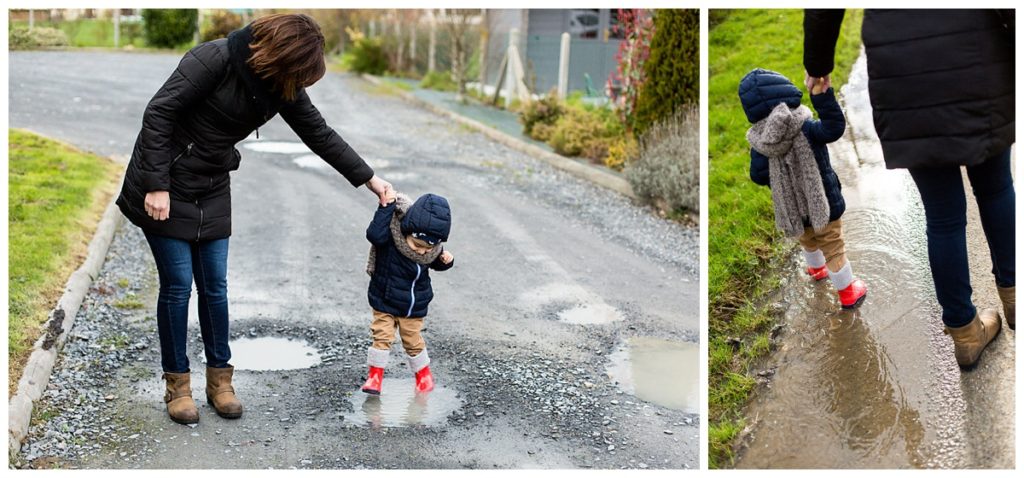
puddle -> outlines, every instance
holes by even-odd
[[[558,313],[559,319],[567,323],[583,325],[594,324],[604,324],[619,320],[622,318],[617,309],[606,304],[584,304]]]
[[[277,337],[246,338],[230,341],[232,357],[230,362],[236,369],[243,370],[268,371],[301,369],[313,367],[321,363],[320,355],[316,349],[304,341],[293,340]]]
[[[635,337],[630,339],[615,352],[609,356],[610,363],[607,368],[609,376],[618,383],[622,390],[639,398],[665,407],[692,413],[699,413],[699,389],[698,384],[699,362],[699,348],[696,343],[671,341],[648,337]]]
[[[292,159],[293,163],[302,168],[315,169],[331,169],[331,166],[318,156],[319,155],[311,154],[296,157]]]
[[[393,428],[423,426],[444,426],[447,422],[447,417],[463,404],[456,391],[437,385],[433,391],[427,394],[415,394],[414,389],[414,381],[412,377],[406,378],[385,378],[382,387],[382,395],[372,396],[356,390],[349,399],[354,411],[345,415],[345,422],[372,428]]]
[[[267,153],[286,154],[296,154],[311,153],[311,150],[304,144],[300,142],[264,141],[248,142],[242,143],[242,147],[251,151]]]

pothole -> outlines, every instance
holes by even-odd
[[[462,406],[462,401],[455,390],[436,385],[434,390],[426,394],[417,394],[414,390],[414,379],[410,378],[384,378],[382,386],[382,393],[378,396],[369,395],[357,390],[348,398],[354,409],[344,417],[346,422],[370,428],[394,428],[424,426],[444,426],[447,422],[447,416]]]
[[[318,156],[314,154],[310,155],[305,155],[296,157],[292,159],[293,163],[302,168],[315,169],[330,169],[330,165]]]
[[[567,323],[583,325],[602,324],[613,322],[623,318],[617,309],[609,305],[601,303],[602,304],[584,304],[559,312],[558,315],[559,319]]]
[[[267,153],[286,154],[292,154],[311,153],[311,150],[304,144],[300,142],[264,141],[242,142],[242,147],[251,151]]]
[[[247,337],[230,341],[231,356],[230,363],[237,369],[243,370],[266,371],[303,369],[312,367],[321,364],[321,357],[317,349],[304,341],[294,340],[278,337],[266,337],[252,338]]]
[[[625,392],[647,401],[669,408],[684,411],[688,413],[698,413],[699,403],[698,375],[699,371],[699,348],[696,343],[671,341],[649,337],[632,337],[609,356],[608,374],[619,386]]]

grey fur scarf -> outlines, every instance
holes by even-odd
[[[802,133],[802,125],[813,116],[811,111],[803,105],[793,109],[780,102],[768,117],[754,124],[747,132],[747,138],[752,147],[769,158],[769,173],[776,226],[789,237],[798,236],[804,232],[804,218],[808,219],[811,226],[815,231],[820,231],[829,221],[829,205],[814,154],[806,138]]]
[[[418,254],[406,243],[405,236],[401,230],[401,222],[412,203],[411,199],[406,195],[401,193],[396,193],[396,201],[395,210],[390,223],[390,229],[393,242],[395,246],[402,255],[415,262],[422,265],[428,265],[435,261],[442,251],[442,246],[440,243],[436,245],[426,254]],[[376,250],[376,246],[371,243],[366,271],[368,275],[372,276],[375,270]]]

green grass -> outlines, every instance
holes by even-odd
[[[19,130],[9,130],[9,378],[9,390],[16,384],[32,344],[39,336],[41,327],[58,298],[69,275],[82,262],[93,231],[116,186],[116,181],[122,168],[108,159],[81,152],[61,143]]]
[[[802,88],[804,73],[802,63],[802,10],[717,10],[712,12],[709,43],[709,154],[708,177],[709,254],[708,275],[709,303],[709,464],[711,468],[728,467],[732,465],[734,440],[746,424],[741,412],[754,389],[754,381],[750,376],[751,365],[771,351],[770,331],[776,320],[761,307],[766,295],[777,288],[780,262],[793,250],[794,243],[782,239],[775,229],[769,189],[754,184],[749,178],[749,146],[744,136],[749,127],[737,94],[739,80],[752,69],[758,67],[775,70],[787,76]],[[846,80],[851,66],[859,53],[862,10],[848,10],[837,47],[836,68],[832,75],[833,86],[838,89]],[[810,106],[806,92],[803,100]]]
[[[114,302],[114,306],[119,308],[131,310],[135,310],[144,308],[145,304],[134,294],[128,294],[124,297]]]
[[[36,21],[35,26],[56,28],[61,30],[67,35],[69,46],[76,47],[114,47],[114,28],[113,21],[109,19],[77,19],[57,22],[46,22]],[[121,30],[120,47],[131,45],[136,48],[147,48],[141,23],[121,22]],[[9,28],[28,28],[28,21],[16,21],[10,23]]]

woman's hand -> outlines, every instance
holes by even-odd
[[[393,191],[393,187],[392,184],[375,175],[366,183],[367,188],[377,195],[381,206],[386,206],[388,203],[388,191]]]
[[[166,220],[169,216],[170,204],[169,195],[169,191],[153,191],[146,194],[144,204],[146,213],[155,220],[160,221]]]
[[[830,74],[823,77],[815,77],[811,76],[805,72],[805,86],[810,93],[810,94],[815,95],[825,92],[831,87]]]

